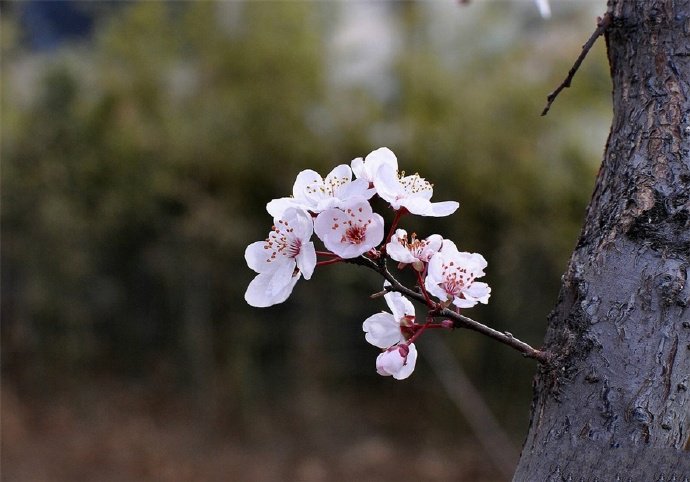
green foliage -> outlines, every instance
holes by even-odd
[[[373,379],[373,353],[363,344],[360,321],[382,307],[363,298],[380,286],[352,266],[316,274],[314,284],[299,283],[292,300],[277,309],[254,310],[245,305],[242,294],[252,276],[242,257],[245,245],[266,235],[271,222],[263,207],[270,198],[287,195],[298,171],[310,167],[322,172],[385,144],[394,150],[403,166],[436,182],[436,199],[458,199],[462,207],[453,218],[413,223],[421,236],[432,231],[457,240],[467,250],[482,252],[489,261],[489,282],[495,291],[490,305],[471,314],[491,325],[520,334],[538,346],[570,251],[574,245],[599,160],[584,125],[606,125],[606,96],[604,60],[598,58],[578,74],[576,85],[561,97],[575,96],[577,106],[559,99],[548,118],[538,118],[546,93],[558,82],[579,49],[570,44],[550,76],[525,74],[536,61],[529,49],[542,48],[541,40],[528,37],[497,51],[486,49],[480,59],[465,52],[478,37],[491,35],[491,19],[455,34],[461,53],[442,51],[433,41],[433,21],[420,3],[392,8],[402,45],[394,68],[393,95],[383,101],[357,85],[333,87],[327,79],[335,59],[329,57],[327,28],[339,18],[337,6],[307,2],[185,3],[141,2],[104,14],[93,45],[74,47],[37,65],[40,81],[28,104],[16,95],[17,77],[3,67],[3,124],[2,154],[3,296],[4,361],[8,370],[29,366],[49,377],[65,369],[89,372],[99,369],[137,376],[164,374],[172,379],[196,383],[207,392],[219,378],[239,410],[255,402],[271,383],[289,391],[301,376],[334,382],[344,377]],[[497,377],[526,396],[533,365],[525,363],[518,378],[511,375],[517,355],[467,333],[455,334],[461,358],[482,377]],[[29,57],[12,38],[3,38],[3,62],[17,67]],[[605,132],[598,132],[597,146],[603,145]]]

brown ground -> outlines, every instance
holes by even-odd
[[[51,398],[20,395],[8,382],[3,384],[2,395],[2,480],[6,482],[115,481],[305,481],[356,481],[365,482],[388,481],[461,481],[484,482],[501,480],[470,441],[461,446],[425,434],[424,439],[392,437],[379,429],[351,430],[358,417],[341,420],[343,428],[330,435],[309,439],[286,420],[286,430],[272,429],[266,420],[256,422],[261,428],[254,434],[233,434],[229,423],[209,420],[188,404],[157,399],[153,401],[139,390],[124,386],[107,386],[74,395],[64,394]]]

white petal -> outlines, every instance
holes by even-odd
[[[275,199],[266,204],[266,208],[268,213],[274,218],[281,218],[286,210],[292,208],[305,208],[305,206],[298,202],[295,198],[291,197],[282,197],[284,198]]]
[[[417,355],[417,351],[413,342],[409,346],[409,352],[403,366],[399,369],[397,373],[393,373],[393,377],[398,380],[406,379],[411,375],[414,370],[416,365]]]
[[[383,165],[389,166],[394,171],[398,171],[398,162],[394,153],[386,147],[382,147],[373,151],[366,156],[364,163],[367,173],[367,179],[372,183],[378,170]]]
[[[396,323],[400,324],[401,319],[407,316],[415,317],[415,312],[413,304],[401,294],[397,292],[390,292],[383,296],[391,311],[396,322]]]
[[[245,259],[249,268],[258,273],[264,272],[274,269],[273,263],[268,263],[269,256],[265,247],[266,243],[263,241],[258,241],[250,244],[245,250]]]
[[[371,316],[366,319],[363,324],[363,331],[365,331],[365,337],[366,341],[373,345],[383,349],[390,347],[405,340],[401,333],[399,323],[395,320],[394,316],[389,313],[382,312]]]
[[[430,203],[431,213],[426,216],[438,217],[442,217],[450,215],[454,213],[459,207],[459,203],[455,201],[444,201],[442,202],[436,202]]]
[[[295,259],[298,268],[306,280],[310,279],[316,266],[317,258],[313,241],[302,245],[300,252]]]
[[[403,367],[404,359],[400,354],[397,347],[390,350],[388,350],[378,355],[376,362],[377,372],[383,376],[390,376],[399,371]]]
[[[396,379],[401,380],[409,377],[414,370],[417,358],[417,351],[415,346],[412,342],[408,347],[394,347],[380,354],[377,358],[376,363],[377,371],[380,375],[387,376],[392,376]],[[407,350],[407,355],[403,356],[400,350]]]
[[[374,180],[374,185],[379,196],[391,204],[394,209],[400,209],[399,199],[405,197],[405,191],[397,176],[397,172],[389,166],[384,164],[377,171]]]
[[[413,263],[417,260],[411,253],[408,248],[405,247],[398,242],[392,241],[386,245],[386,252],[392,259],[401,263],[409,264]]]
[[[360,157],[351,160],[351,168],[355,176],[359,179],[364,179],[369,181],[364,165],[364,160]]]
[[[364,200],[370,199],[375,193],[375,189],[369,189],[369,182],[364,179],[357,179],[341,187],[338,192],[338,198],[343,201],[346,202],[354,198],[360,198]],[[342,203],[338,207],[344,207]]]
[[[293,229],[292,234],[302,241],[308,241],[313,233],[313,219],[310,214],[303,209],[299,208],[289,207],[280,218],[274,219],[274,225],[278,226],[278,219],[282,219],[288,222],[290,227]]]
[[[464,292],[465,296],[472,299],[480,302],[487,305],[491,292],[489,285],[483,282],[478,282],[474,281]]]
[[[453,304],[459,308],[469,308],[473,307],[477,304],[476,300],[460,298],[461,297],[455,297],[453,301]]]
[[[286,283],[282,277],[276,278],[275,273],[259,273],[250,283],[245,293],[245,299],[250,306],[259,307],[266,307],[283,302],[288,298],[299,278],[299,275],[290,278]]]
[[[295,182],[293,186],[293,194],[294,198],[298,203],[309,206],[315,205],[324,195],[323,190],[323,178],[315,171],[308,169],[302,171],[298,174]]]
[[[433,203],[421,197],[408,197],[400,202],[410,213],[422,216],[435,217],[441,217],[449,215],[455,212],[459,208],[459,203],[452,201],[437,202]]]
[[[434,234],[426,238],[427,246],[423,251],[422,256],[424,261],[428,261],[430,258],[432,256],[440,250],[443,242],[442,236]]]
[[[338,185],[350,182],[352,178],[352,171],[350,167],[346,164],[340,164],[333,169],[326,177],[325,182],[327,184],[333,184]]]

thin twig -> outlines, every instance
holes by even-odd
[[[547,96],[547,103],[540,116],[545,116],[550,109],[553,102],[562,90],[571,86],[571,82],[584,59],[600,35],[603,35],[606,29],[610,26],[612,18],[611,13],[607,12],[603,17],[598,19],[597,27],[588,40],[582,47],[582,51],[572,66],[563,82],[552,92]]]
[[[472,319],[440,305],[429,312],[430,316],[451,319],[454,323],[454,328],[463,328],[478,332],[513,348],[522,353],[525,357],[534,359],[544,364],[548,363],[551,357],[548,352],[541,351],[514,337],[511,333],[498,331]],[[427,305],[427,300],[424,295],[401,284],[387,269],[384,256],[377,261],[362,256],[354,259],[343,259],[344,262],[365,266],[381,274],[390,284],[386,290],[398,292],[423,304]]]

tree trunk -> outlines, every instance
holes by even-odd
[[[671,481],[690,480],[690,358],[690,287],[687,282],[690,258],[690,0],[615,0],[608,2],[612,21],[605,33],[612,78],[614,117],[604,158],[580,238],[563,279],[557,306],[551,315],[544,347],[555,355],[554,363],[541,368],[535,379],[535,389],[530,428],[513,481]]]

